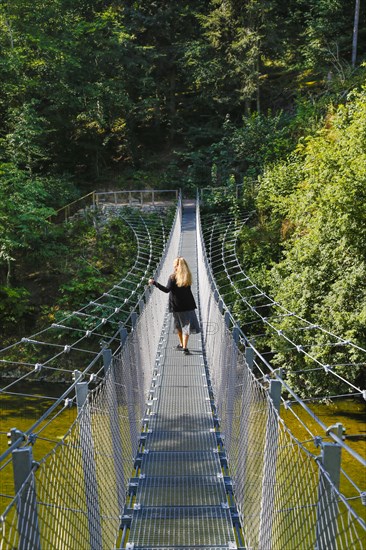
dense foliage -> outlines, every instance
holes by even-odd
[[[26,240],[27,232],[15,251],[13,261],[17,268],[11,275],[6,284],[0,285],[0,313],[1,347],[12,341],[48,326],[53,322],[66,316],[68,312],[78,309],[110,288],[133,264],[136,252],[136,242],[130,229],[121,218],[113,217],[104,219],[90,211],[61,225],[52,225],[41,217],[40,232],[31,236],[34,242],[30,243]],[[22,215],[18,212],[13,218],[19,222],[16,228],[21,237]],[[30,216],[28,210],[24,216]],[[27,253],[23,259],[24,249]],[[30,203],[23,202],[28,207]]]
[[[354,13],[348,0],[265,0],[195,0],[117,1],[83,0],[6,0],[0,3],[0,76],[2,83],[0,94],[0,157],[27,172],[75,173],[84,180],[131,168],[158,167],[169,177],[183,175],[177,168],[184,169],[196,159],[187,156],[200,151],[209,154],[211,145],[219,143],[227,132],[227,118],[240,130],[243,118],[253,113],[295,109],[297,96],[308,94],[314,95],[344,92],[355,77],[351,67]],[[357,68],[361,62],[365,46],[366,11],[362,5],[359,24]],[[210,161],[206,158],[206,183],[210,174]],[[194,184],[204,183],[195,178]]]
[[[365,279],[364,191],[365,119],[364,97],[366,29],[366,6],[361,6],[358,22],[354,20],[357,0],[189,0],[106,0],[4,0],[0,4],[0,312],[3,325],[9,327],[17,321],[20,331],[42,293],[50,305],[54,296],[63,296],[65,307],[85,296],[100,284],[99,271],[108,270],[109,259],[91,261],[82,251],[85,227],[76,240],[48,221],[54,210],[95,187],[129,188],[153,186],[182,187],[187,194],[197,187],[242,185],[246,208],[258,211],[257,224],[247,228],[243,240],[243,259],[254,277],[288,307],[297,307],[299,312],[360,343],[365,341],[364,283]],[[63,280],[68,260],[71,249],[79,251],[80,272],[74,267]],[[52,285],[24,284],[27,277],[52,279]],[[121,246],[112,240],[117,228],[110,233],[105,248]],[[86,238],[98,256],[99,240]]]
[[[330,395],[337,393],[349,393],[350,388],[342,383],[342,376],[362,388],[365,383],[364,358],[366,346],[366,231],[366,175],[365,166],[366,144],[366,91],[350,94],[345,105],[330,108],[322,126],[315,135],[300,139],[296,148],[286,159],[269,165],[251,186],[246,181],[238,200],[235,196],[235,186],[226,186],[225,193],[211,193],[204,209],[204,218],[212,224],[212,215],[216,216],[224,231],[228,226],[228,218],[239,222],[248,217],[236,242],[237,253],[249,281],[235,283],[236,288],[228,286],[226,273],[213,262],[216,279],[225,299],[245,333],[260,351],[270,357],[272,365],[282,369],[297,392],[303,396]],[[331,366],[338,376],[330,376],[321,365]],[[255,312],[244,304],[254,305]],[[254,281],[256,288],[250,287]]]
[[[213,213],[219,217],[231,212],[230,217],[240,222],[251,213],[237,240],[237,251],[245,272],[265,294],[262,302],[252,302],[260,307],[255,315],[245,304],[234,288],[228,289],[226,274],[222,272],[215,273],[219,286],[225,289],[225,301],[230,306],[248,338],[252,339],[258,349],[270,357],[272,365],[284,369],[288,380],[300,395],[309,396],[349,393],[350,388],[342,383],[341,378],[329,376],[319,365],[331,365],[339,376],[348,379],[362,389],[365,384],[364,356],[366,343],[366,88],[359,92],[354,91],[348,95],[345,103],[335,107],[331,105],[316,132],[300,138],[290,154],[274,162],[265,162],[263,172],[250,182],[245,179],[237,200],[233,181],[225,186],[225,194],[221,190],[209,195],[204,211],[210,220]],[[251,290],[244,291],[248,283],[244,282],[241,294],[251,300]],[[254,153],[266,148],[266,141],[263,137]],[[300,343],[306,353],[299,353],[291,342]],[[270,303],[268,297],[281,308],[260,305]],[[282,134],[277,130],[274,134],[274,142]],[[260,323],[260,314],[265,317],[266,323]],[[348,341],[354,343],[353,348],[347,345]],[[339,337],[344,340],[345,345],[340,344]]]
[[[329,112],[324,126],[313,138],[300,142],[296,150],[286,162],[267,169],[258,182],[257,206],[261,216],[260,226],[266,234],[277,235],[276,257],[272,256],[272,267],[268,261],[268,249],[266,253],[268,270],[265,274],[264,282],[275,300],[310,321],[366,349],[366,116],[366,91],[349,97],[347,104]],[[327,364],[340,363],[339,373],[351,379],[357,379],[363,372],[363,356],[354,348],[351,354],[340,349],[324,347],[318,337],[315,343],[309,334],[308,342],[312,348],[313,354]],[[294,318],[288,317],[279,324],[279,329],[295,330]],[[278,354],[277,362],[286,364],[286,352]],[[270,339],[269,344],[278,350],[278,342]],[[360,363],[359,367],[349,367],[349,363]],[[291,369],[296,368],[292,359]]]

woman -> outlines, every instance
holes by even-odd
[[[175,330],[178,334],[179,342],[177,349],[182,349],[185,355],[189,355],[188,345],[189,335],[192,333],[199,333],[200,329],[197,317],[195,312],[196,304],[193,295],[191,291],[192,277],[190,270],[186,261],[183,257],[177,257],[174,261],[174,271],[168,280],[167,286],[163,286],[153,279],[149,279],[149,283],[155,286],[160,290],[169,294],[169,310],[173,315],[175,326]]]

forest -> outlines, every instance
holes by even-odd
[[[253,278],[284,306],[366,348],[366,7],[358,0],[121,0],[3,0],[0,5],[0,318],[1,347],[47,322],[52,312],[92,298],[120,270],[127,269],[133,252],[121,243],[126,242],[126,230],[116,226],[104,233],[101,247],[93,228],[69,224],[67,228],[53,224],[50,217],[57,209],[91,191],[116,189],[181,188],[184,196],[194,196],[198,187],[242,188],[239,210],[256,212],[242,234],[240,248],[244,265]],[[236,207],[219,200],[216,208]],[[350,376],[360,382],[361,368]],[[80,277],[80,257],[85,259]],[[109,247],[111,251],[106,259],[103,251]]]

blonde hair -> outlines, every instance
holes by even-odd
[[[183,257],[177,257],[174,261],[174,265],[175,271],[173,275],[174,278],[178,287],[192,286],[192,275],[190,270],[186,261]]]

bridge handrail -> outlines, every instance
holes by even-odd
[[[113,196],[115,205],[120,202],[116,199],[121,195],[127,195],[128,199],[127,204],[136,206],[136,202],[133,200],[133,196],[139,195],[140,197],[139,205],[143,206],[144,202],[143,197],[151,194],[151,203],[155,205],[155,197],[161,193],[169,193],[175,195],[175,200],[178,200],[180,189],[173,190],[165,189],[145,189],[143,190],[128,190],[106,191],[103,192],[94,190],[63,206],[55,211],[55,212],[46,219],[51,222],[62,216],[62,221],[67,221],[74,212],[80,208],[80,205],[90,202],[90,207],[98,207],[103,201],[103,197]]]
[[[230,319],[232,326],[238,329],[241,342],[244,346],[252,349],[255,355],[270,372],[275,380],[279,380],[281,384],[294,399],[317,423],[334,441],[340,445],[363,466],[366,466],[366,460],[350,447],[339,437],[334,433],[332,431],[328,432],[328,427],[320,420],[294,391],[290,387],[263,356],[247,337],[237,323],[230,310],[227,306],[218,288],[210,266],[207,260],[207,255],[204,242],[202,238],[202,247],[205,252],[206,266],[208,272],[212,283],[223,305],[224,312]],[[199,198],[197,195],[197,208],[199,212]]]
[[[94,206],[96,199],[96,191],[93,191],[71,202],[56,210],[54,214],[51,215],[47,218],[51,223],[55,217],[56,219],[64,211],[63,221],[67,221],[71,214],[72,207],[75,207],[81,203],[85,203],[85,201],[91,199],[91,205]]]
[[[82,372],[74,371],[77,375],[74,381],[61,396],[54,401],[54,402],[30,428],[23,432],[15,431],[8,449],[0,455],[0,464],[10,455],[12,451],[31,441],[34,442],[35,438],[35,429],[42,424],[58,406],[62,404],[75,389],[76,385],[88,374],[93,367],[103,356],[104,350],[110,347],[113,342],[118,342],[117,348],[114,352],[115,355],[120,352],[122,346],[121,341],[121,326],[109,338],[104,341],[102,349],[97,353],[93,359],[85,368]],[[177,206],[174,219],[172,224],[172,228],[166,243],[164,251],[157,267],[152,276],[157,277],[165,258],[172,236],[173,230],[178,220],[178,217],[181,210],[181,197],[179,193]],[[137,314],[141,301],[144,297],[146,288],[144,288],[139,295],[124,324],[127,326],[133,317]],[[124,279],[126,279],[131,271],[131,269],[126,275]],[[136,262],[139,256],[138,254]]]
[[[95,192],[95,203],[98,207],[103,201],[103,198],[113,198],[112,204],[113,203],[118,205],[120,197],[127,196],[127,200],[126,204],[136,206],[144,206],[144,196],[151,196],[151,204],[154,205],[156,201],[156,197],[162,194],[172,194],[175,196],[175,200],[178,200],[180,192],[179,188],[175,190],[163,189],[145,189],[143,190],[119,190],[115,191]],[[138,203],[133,197],[139,196]]]
[[[199,264],[199,303],[204,321],[211,322],[215,331],[206,328],[202,337],[205,343],[206,353],[205,359],[210,366],[210,385],[215,405],[219,431],[227,454],[228,466],[233,483],[233,490],[243,527],[245,543],[250,548],[271,548],[274,541],[284,547],[291,547],[348,548],[351,540],[354,548],[361,550],[366,527],[362,516],[349,500],[356,499],[361,506],[366,496],[357,486],[352,487],[358,491],[357,496],[345,496],[340,489],[341,467],[341,449],[346,447],[341,438],[336,436],[336,443],[324,441],[319,437],[312,440],[322,450],[319,456],[306,447],[309,441],[302,442],[292,434],[279,414],[281,401],[281,387],[287,385],[270,366],[268,362],[249,341],[226,306],[215,282],[208,261],[197,209]],[[256,377],[253,371],[260,363],[268,373],[268,385]]]

